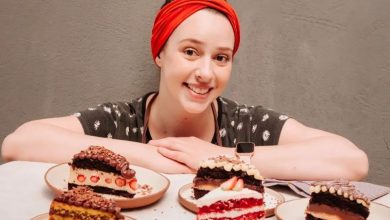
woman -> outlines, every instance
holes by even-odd
[[[184,173],[195,172],[201,159],[223,154],[233,156],[235,144],[242,141],[254,142],[257,146],[251,161],[262,173],[265,177],[283,179],[333,179],[337,178],[360,179],[367,175],[368,163],[366,155],[347,139],[334,134],[308,127],[291,118],[266,109],[260,106],[248,107],[220,97],[230,78],[234,54],[238,48],[240,40],[240,30],[237,16],[232,7],[224,0],[175,0],[166,2],[157,15],[153,29],[151,42],[153,58],[160,71],[160,83],[158,93],[151,93],[127,103],[107,103],[81,112],[73,116],[45,119],[25,123],[3,141],[2,154],[5,160],[31,160],[53,162],[66,162],[75,153],[91,145],[102,145],[127,157],[131,163],[165,173]]]

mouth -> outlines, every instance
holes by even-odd
[[[189,89],[195,93],[199,95],[205,95],[210,92],[213,88],[211,87],[200,87],[192,84],[186,83],[183,84]]]

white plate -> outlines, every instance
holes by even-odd
[[[36,216],[31,219],[32,220],[48,220],[49,218],[49,213],[43,213],[45,214],[41,214]],[[128,216],[124,216],[125,218],[125,220],[135,220],[135,219]]]
[[[275,210],[275,214],[277,219],[280,220],[304,220],[305,218],[305,213],[304,213],[309,201],[309,198],[305,198],[303,199],[292,200],[279,205]],[[366,219],[371,220],[385,220],[390,218],[390,208],[386,206],[377,203],[371,202],[370,207],[370,213],[368,218]]]
[[[158,173],[148,169],[133,165],[130,167],[136,171],[136,177],[140,186],[147,185],[151,187],[151,192],[144,194],[139,187],[139,189],[134,197],[135,198],[128,198],[116,196],[112,196],[104,194],[100,194],[108,198],[114,199],[117,205],[122,208],[133,208],[145,206],[155,202],[159,200],[164,194],[167,190],[170,183],[168,179],[164,176]],[[69,166],[66,162],[52,167],[47,171],[44,178],[46,183],[52,191],[53,190],[57,195],[67,190],[68,181],[69,175]]]
[[[194,184],[190,183],[185,185],[180,188],[178,193],[179,201],[182,206],[195,213],[196,213],[198,209],[196,205],[196,200],[193,196],[193,191],[192,187],[193,185]],[[283,196],[279,193],[271,189],[265,187],[264,200],[266,216],[267,217],[274,215],[274,210],[276,206],[284,202],[285,200]]]

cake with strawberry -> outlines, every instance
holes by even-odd
[[[74,155],[71,163],[69,163],[70,167],[70,173],[68,183],[68,189],[71,189],[77,186],[89,186],[94,192],[119,196],[130,198],[133,198],[136,193],[137,187],[137,180],[135,177],[135,171],[129,167],[129,163],[126,158],[103,147],[99,146],[90,146],[89,148]]]
[[[197,219],[200,220],[243,220],[248,219],[252,220],[265,219],[264,203],[263,198],[263,194],[253,190],[244,187],[244,180],[235,176],[223,183],[217,188],[212,190],[201,198],[197,200],[197,208],[198,206]]]
[[[340,219],[357,220],[365,220],[369,215],[369,207],[370,203],[369,199],[356,189],[354,185],[350,184],[349,181],[333,181],[329,182],[313,182],[310,188],[311,194],[311,198],[305,212],[307,220],[335,219],[336,220]]]
[[[202,161],[195,177],[193,180],[193,189],[195,200],[200,198],[212,190],[217,188],[224,182],[235,176],[243,180],[244,188],[247,188],[256,191],[260,193],[264,193],[263,178],[258,171],[255,166],[246,163],[234,157],[218,156]]]
[[[68,191],[63,192],[62,194],[54,198],[50,206],[49,216],[49,220],[76,219],[93,219],[120,220],[124,219],[124,216],[120,214],[120,208],[116,206],[115,202],[113,200],[107,199],[98,194],[94,193],[91,189],[81,186]]]

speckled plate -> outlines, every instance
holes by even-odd
[[[304,213],[309,201],[309,198],[305,198],[301,199],[291,200],[282,204],[278,205],[275,211],[276,218],[279,220],[300,220],[305,219],[305,213]],[[386,206],[373,202],[371,202],[370,207],[370,214],[367,220],[380,220],[389,219],[390,215],[390,208]]]
[[[31,219],[32,220],[48,220],[49,218],[49,213],[43,213],[45,214],[41,214],[36,216]],[[135,220],[135,219],[128,216],[124,216],[125,218],[125,220]]]
[[[151,170],[133,165],[130,167],[136,171],[136,177],[140,186],[135,195],[134,198],[128,198],[104,194],[100,194],[107,198],[113,199],[119,207],[124,208],[135,208],[145,206],[153,203],[158,201],[165,193],[170,185],[170,181],[164,176],[158,173]],[[69,175],[69,166],[66,162],[52,167],[47,171],[44,177],[46,183],[53,192],[59,194],[67,190],[67,186]],[[152,190],[146,192],[142,186],[146,186]]]
[[[178,195],[180,204],[187,209],[195,213],[199,210],[198,209],[196,205],[196,200],[193,196],[193,191],[192,187],[193,185],[194,184],[190,183],[183,186],[179,189]],[[279,193],[271,189],[265,187],[265,191],[264,196],[265,207],[266,217],[269,217],[274,215],[274,210],[276,206],[284,202],[285,200],[282,194]]]

